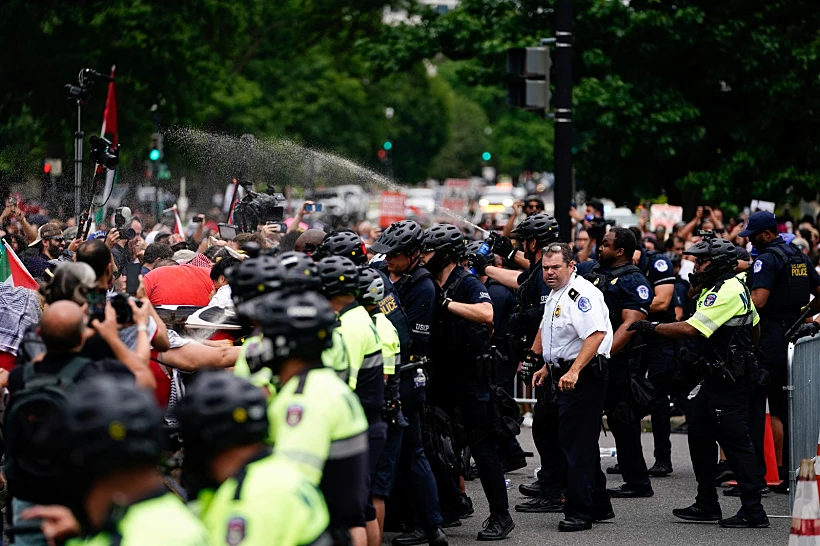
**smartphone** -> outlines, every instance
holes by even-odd
[[[126,284],[126,292],[130,295],[135,296],[139,287],[139,278],[142,266],[140,263],[128,263],[125,268]]]
[[[322,212],[323,208],[321,203],[318,203],[314,204],[306,204],[305,207],[305,211],[308,212]]]
[[[288,225],[283,222],[277,222],[269,221],[264,225],[269,226],[273,226],[273,231],[277,233],[286,232],[287,230],[287,226]]]
[[[197,223],[201,223],[205,220],[204,219],[202,216],[196,215],[198,216],[193,217],[192,222]]]
[[[106,297],[106,290],[95,289],[89,291],[87,295],[87,301],[88,305],[87,312],[90,321],[96,318],[102,323],[105,319],[105,312],[107,300]]]
[[[232,241],[236,236],[236,226],[224,223],[219,223],[218,225],[220,238],[226,241]]]

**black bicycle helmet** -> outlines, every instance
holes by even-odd
[[[200,372],[180,402],[174,409],[174,414],[179,422],[186,454],[196,451],[198,455],[217,454],[231,447],[249,445],[263,441],[268,434],[267,401],[264,392],[245,379],[237,377],[231,373],[220,370]]]
[[[722,276],[732,271],[737,265],[737,250],[734,244],[726,239],[718,238],[710,238],[702,240],[683,252],[683,254],[693,256],[700,260],[709,260],[711,264],[702,271],[690,275],[690,282],[694,285],[704,285],[715,281]]]
[[[116,471],[142,465],[153,465],[159,462],[161,454],[161,434],[163,416],[149,390],[138,388],[133,382],[101,374],[75,384],[68,393],[64,413],[68,461],[84,478],[84,483],[89,484]]]
[[[554,217],[545,213],[538,213],[526,218],[512,230],[512,235],[523,241],[531,240],[535,240],[540,247],[559,240],[559,227],[558,223]]]
[[[319,290],[321,286],[315,263],[304,253],[290,251],[276,257],[270,256],[264,256],[248,259],[229,270],[230,283],[232,290],[232,297],[236,306],[261,295],[272,292],[290,291]]]
[[[359,291],[358,268],[349,258],[334,256],[321,259],[317,264],[318,271],[322,284],[322,293],[329,298],[334,296],[343,295],[358,295]]]
[[[454,225],[450,224],[437,224],[424,231],[424,251],[427,252],[433,251],[445,253],[449,256],[459,257],[464,254],[466,247],[464,237],[460,229]]]
[[[324,350],[332,346],[332,332],[337,324],[336,315],[326,298],[312,291],[285,296],[275,293],[266,295],[243,304],[241,311],[258,323],[264,336],[260,343],[248,348],[247,359],[262,363],[276,371],[282,360],[295,357],[306,358],[318,358]]]
[[[370,247],[373,252],[380,253],[388,253],[397,251],[408,254],[414,251],[422,249],[424,238],[424,230],[417,222],[410,220],[404,220],[392,224],[385,230],[374,244]]]
[[[361,266],[359,269],[359,292],[358,301],[363,304],[373,305],[377,304],[384,299],[385,293],[385,289],[384,278],[376,270],[369,266]]]
[[[313,259],[320,260],[325,257],[334,256],[339,256],[348,258],[357,265],[361,265],[367,263],[367,250],[365,245],[359,235],[351,231],[342,231],[329,234],[318,248],[312,255]]]

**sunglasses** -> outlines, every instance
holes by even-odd
[[[403,255],[404,253],[405,252],[399,250],[396,250],[386,253],[386,257],[391,259],[395,259]]]
[[[56,236],[58,237],[49,237],[47,240],[59,242],[64,242],[65,240],[65,238],[61,236]]]

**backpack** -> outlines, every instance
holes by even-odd
[[[42,374],[35,371],[33,362],[25,363],[23,388],[15,396],[5,420],[6,459],[5,472],[10,492],[14,498],[37,503],[61,503],[68,490],[66,467],[68,454],[63,443],[62,413],[66,403],[68,389],[75,383],[78,374],[93,361],[83,357],[74,357],[56,374]]]

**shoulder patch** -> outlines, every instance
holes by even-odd
[[[707,307],[713,306],[717,299],[718,295],[713,293],[706,296],[705,300],[703,305]]]
[[[576,301],[580,295],[578,291],[574,289],[571,288],[568,293],[568,297],[569,296],[571,300]]]
[[[578,309],[581,311],[585,313],[591,310],[592,306],[588,298],[584,297],[581,297],[578,301]]]
[[[753,268],[754,273],[759,273],[762,269],[763,264],[761,260],[757,259],[754,263]]]
[[[657,260],[654,265],[655,269],[660,272],[664,272],[668,270],[668,266],[665,260]]]
[[[234,517],[229,520],[227,527],[226,542],[229,546],[237,546],[244,540],[246,532],[246,522],[244,518],[240,517]]]
[[[644,285],[639,285],[636,290],[637,293],[640,298],[644,300],[648,300],[650,292],[648,287]]]
[[[298,424],[301,420],[303,415],[303,407],[298,404],[293,404],[287,408],[286,417],[286,423],[290,426],[294,426]]]

